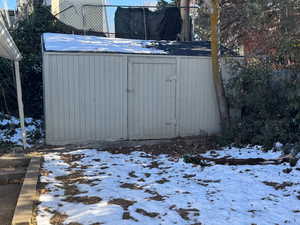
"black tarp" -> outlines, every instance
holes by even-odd
[[[146,8],[124,8],[118,7],[115,16],[115,27],[116,37],[121,38],[137,39],[160,40],[176,40],[181,30],[181,23],[182,25],[179,9],[175,7],[165,8],[153,12]]]

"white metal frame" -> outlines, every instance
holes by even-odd
[[[26,137],[26,132],[24,118],[24,114],[22,98],[21,78],[20,76],[19,61],[20,61],[22,57],[20,53],[11,36],[3,23],[0,20],[0,47],[1,45],[0,57],[3,57],[11,60],[14,61],[15,72],[16,80],[16,86],[17,92],[18,106],[19,112],[20,122],[22,133],[22,138],[23,146],[24,150],[27,146]]]

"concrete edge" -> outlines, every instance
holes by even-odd
[[[17,202],[12,221],[12,225],[30,225],[32,221],[32,217],[34,202],[36,200],[37,196],[37,192],[36,188],[38,180],[39,174],[40,174],[41,158],[39,157],[33,157],[31,159],[27,169],[23,183]]]

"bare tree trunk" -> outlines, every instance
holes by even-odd
[[[219,56],[220,58],[219,52],[220,54],[219,31],[219,19],[220,15],[219,0],[211,0],[211,5],[212,9],[211,14],[211,50],[212,66],[213,78],[216,91],[217,99],[223,131],[224,131],[229,124],[229,113],[228,108],[225,97],[225,92],[221,76],[220,61]]]
[[[183,22],[182,25],[181,37],[181,41],[191,41],[191,37],[190,32],[191,32],[190,15],[189,17],[190,11],[189,7],[190,3],[190,0],[181,0],[180,3],[180,7],[184,7],[186,8],[181,8],[180,10],[182,21]]]

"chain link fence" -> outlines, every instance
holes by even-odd
[[[133,8],[148,9],[154,11],[158,9],[158,6],[143,6],[115,5],[111,5],[102,3],[98,4],[71,4],[64,0],[61,4],[52,4],[51,10],[53,15],[62,22],[76,29],[81,30],[86,34],[100,33],[107,37],[115,37],[115,12],[118,7],[127,8]],[[195,26],[195,22],[199,15],[199,6],[192,6],[190,7],[191,25],[192,36],[194,37]],[[140,39],[147,39],[147,34],[146,36]],[[69,4],[64,4],[65,1]],[[166,6],[169,7],[176,7],[174,6]],[[185,6],[180,8],[186,8]],[[144,22],[147,19],[144,18]],[[144,28],[147,30],[147,27]],[[144,13],[145,18],[146,16]],[[147,24],[144,25],[147,26]]]
[[[92,32],[98,33],[102,33],[106,34],[109,33],[107,21],[106,9],[104,5],[98,4],[100,5],[90,5],[86,4],[82,5],[78,4],[69,4],[67,1],[60,4],[52,4],[51,13],[58,19],[62,22],[78,30],[84,31],[84,34]]]

